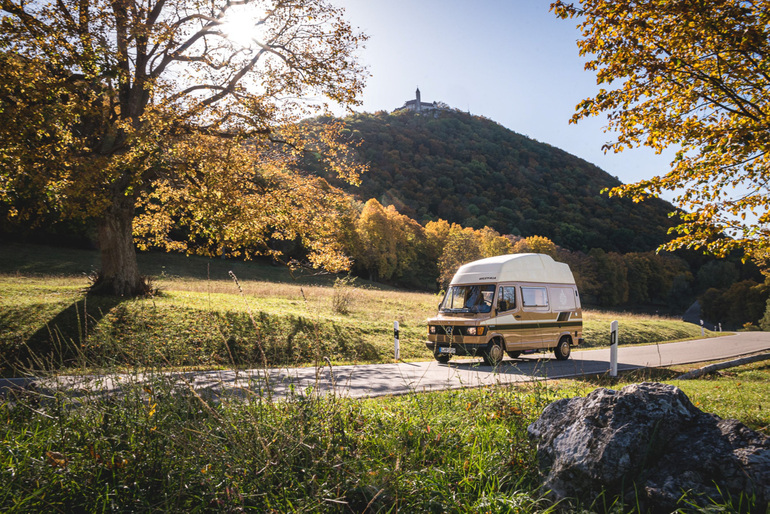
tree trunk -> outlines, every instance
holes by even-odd
[[[146,282],[139,272],[133,240],[132,224],[135,212],[134,197],[121,195],[113,199],[112,203],[98,223],[98,238],[101,254],[101,271],[97,280],[92,287],[91,292],[97,294],[121,296],[136,296],[145,294],[149,292],[149,288]]]

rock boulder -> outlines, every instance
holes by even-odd
[[[697,409],[681,390],[673,386],[655,383],[629,385],[621,390],[597,389],[584,398],[563,399],[548,405],[538,420],[528,427],[529,436],[537,441],[537,454],[540,470],[544,477],[543,487],[554,500],[573,498],[589,506],[602,491],[653,512],[671,512],[686,492],[688,501],[704,507],[712,502],[725,503],[731,498],[737,507],[742,495],[742,509],[765,513],[770,499],[770,438],[753,431],[735,420],[725,420]],[[753,498],[753,507],[746,507],[748,498]]]

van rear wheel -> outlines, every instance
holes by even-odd
[[[514,359],[517,359],[521,354],[521,352],[519,351],[507,351],[508,356]]]
[[[485,364],[491,366],[495,366],[499,364],[504,358],[505,352],[502,345],[502,341],[496,338],[491,341],[488,347],[482,354],[483,359]]]
[[[563,336],[559,341],[554,351],[557,360],[567,360],[569,357],[571,352],[570,341],[569,337]]]

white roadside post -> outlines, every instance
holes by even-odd
[[[705,336],[704,329],[704,322],[701,318],[700,322],[701,328],[701,336],[703,337]]]
[[[396,361],[400,359],[399,336],[399,323],[398,321],[394,321],[394,347],[395,359]]]
[[[617,361],[618,339],[618,321],[612,321],[610,329],[611,329],[610,338],[610,377],[617,377]]]

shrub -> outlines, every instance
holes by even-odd
[[[345,276],[347,277],[338,277],[335,281],[333,287],[332,305],[334,312],[341,314],[349,314],[352,305],[358,296],[355,286],[355,277]]]

